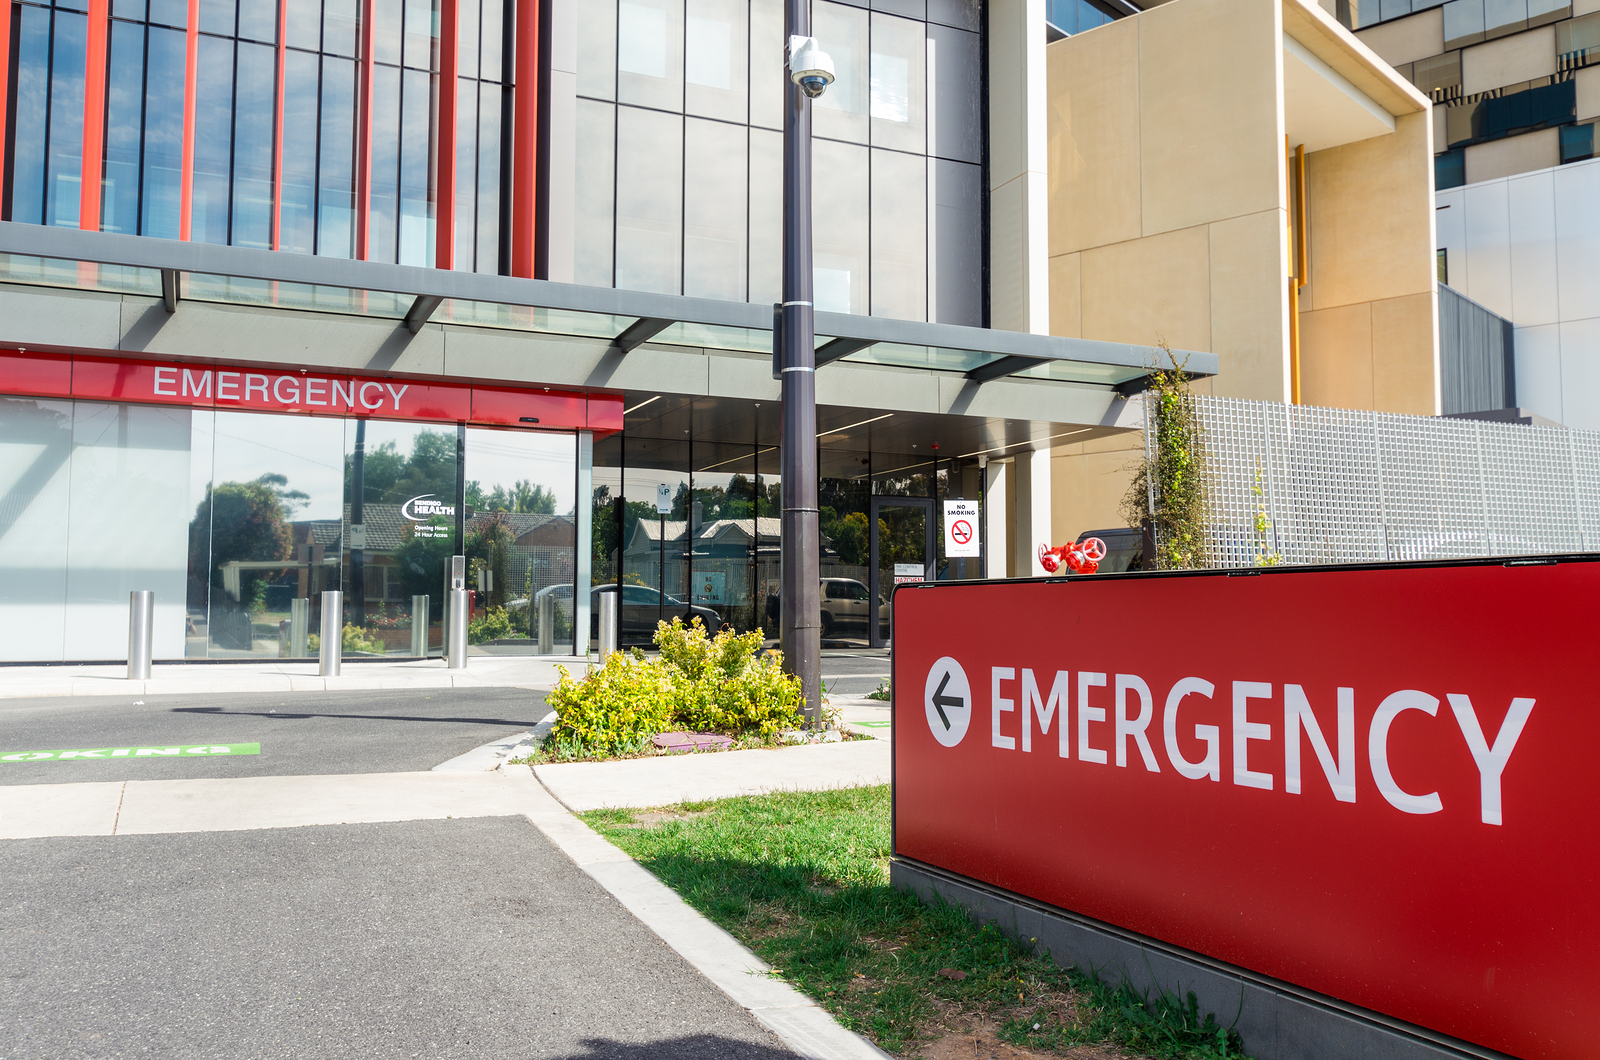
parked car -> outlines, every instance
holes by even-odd
[[[846,629],[859,630],[863,636],[869,631],[870,616],[873,612],[869,587],[858,580],[842,578],[823,578],[820,583],[821,633],[823,638],[834,636]],[[779,595],[774,593],[767,596],[767,631],[770,636],[776,636],[780,620]],[[887,624],[888,605],[880,600],[876,609],[880,623]]]
[[[669,622],[673,617],[700,618],[708,632],[715,633],[721,628],[721,618],[713,609],[689,604],[669,594],[664,595],[652,587],[628,584],[621,586],[622,594],[619,609],[619,645],[652,645],[657,622],[663,618]],[[592,643],[598,642],[599,616],[601,594],[616,593],[619,587],[614,583],[591,587],[590,635]],[[546,586],[534,595],[536,599],[554,594],[560,606],[571,608],[573,587],[571,583]]]
[[[1143,532],[1139,527],[1095,530],[1082,533],[1076,541],[1080,543],[1090,538],[1099,538],[1106,546],[1106,557],[1099,562],[1098,573],[1115,573],[1143,569]]]

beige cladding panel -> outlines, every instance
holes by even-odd
[[[1439,414],[1437,331],[1437,295],[1435,291],[1379,301],[1372,303],[1372,335],[1373,407],[1380,411],[1429,416]]]
[[[1509,36],[1464,49],[1462,53],[1462,90],[1467,96],[1537,78],[1556,73],[1555,26],[1548,25],[1534,30]]]
[[[1287,342],[1287,281],[1283,265],[1287,240],[1284,211],[1270,210],[1209,225],[1209,270],[1211,295],[1212,349],[1219,357],[1220,369],[1213,391],[1218,395],[1279,402],[1288,400]]]
[[[1078,445],[1054,450],[1051,461],[1052,492],[1052,529],[1057,543],[1073,540],[1087,531],[1114,528],[1127,525],[1120,507],[1134,476],[1133,465],[1142,455],[1141,434],[1135,432],[1114,440],[1118,447],[1111,451],[1083,452]]]
[[[1391,66],[1398,66],[1442,53],[1444,49],[1442,9],[1436,7],[1419,14],[1391,21],[1359,32],[1356,36]]]
[[[1309,285],[1303,293],[1302,312],[1431,290],[1436,281],[1432,229],[1434,204],[1431,195],[1432,157],[1428,147],[1431,114],[1411,114],[1396,118],[1396,133],[1311,153],[1306,162],[1310,262]]]
[[[1281,206],[1281,120],[1278,85],[1281,44],[1279,0],[1184,0],[1139,15],[1139,46],[1143,233],[1151,235]]]
[[[1551,128],[1468,147],[1465,152],[1465,181],[1470,184],[1557,166],[1560,162],[1559,129]]]
[[[1049,112],[1049,184],[1051,201],[1071,203],[1071,208],[1050,211],[1050,254],[1058,255],[1140,236],[1139,195],[1130,193],[1139,186],[1139,18],[1130,18],[1048,46]]]
[[[1065,254],[1050,258],[1050,334],[1068,337],[1081,337],[1082,333],[1081,254]]]
[[[1372,316],[1371,303],[1363,302],[1301,314],[1301,366],[1302,400],[1309,406],[1368,409],[1373,407]]]
[[[1574,17],[1593,12],[1600,11],[1600,0],[1573,0],[1572,9],[1572,14]]]
[[[1600,116],[1600,66],[1585,68],[1577,71],[1574,76],[1576,100],[1576,117],[1580,121]]]
[[[1083,252],[1081,256],[1082,337],[1152,346],[1163,340],[1174,349],[1211,350],[1210,314],[1209,253],[1206,226],[1195,227]]]

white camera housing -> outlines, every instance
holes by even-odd
[[[836,78],[833,62],[814,37],[792,36],[789,41],[789,66],[791,80],[810,98],[818,98]]]

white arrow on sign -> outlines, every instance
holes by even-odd
[[[942,657],[930,669],[925,686],[925,709],[930,730],[937,741],[947,747],[953,747],[965,737],[971,718],[971,697],[969,684],[961,664],[951,657]]]

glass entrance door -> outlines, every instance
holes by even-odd
[[[893,590],[898,585],[922,582],[934,579],[936,558],[932,498],[873,496],[870,505],[870,607],[875,608],[878,617],[868,623],[872,648],[886,646],[890,636]]]

